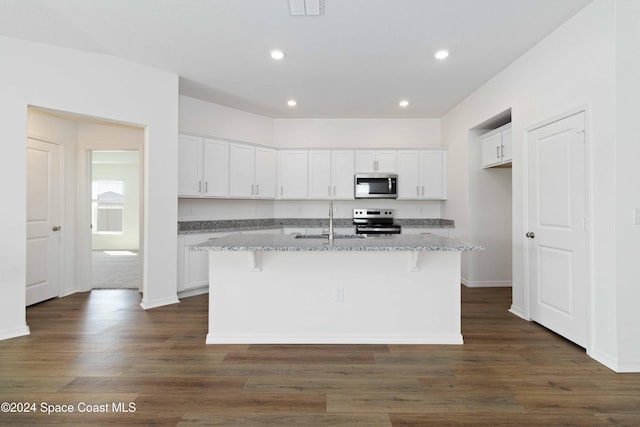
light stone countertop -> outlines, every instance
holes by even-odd
[[[182,221],[178,222],[178,234],[191,234],[230,231],[246,231],[268,229],[280,229],[290,227],[319,228],[321,227],[328,228],[328,218],[272,218],[270,219],[219,220],[199,221]],[[408,228],[455,228],[454,220],[441,219],[437,218],[435,219],[395,219],[396,223]],[[353,227],[352,218],[334,218],[334,227],[346,228]]]
[[[433,235],[395,235],[360,238],[353,237],[345,238],[336,238],[331,244],[327,237],[317,238],[297,238],[293,235],[276,234],[272,235],[256,234],[243,234],[210,239],[206,242],[192,246],[190,250],[203,251],[255,251],[259,252],[268,251],[474,251],[485,250],[481,246],[445,237]],[[347,235],[337,235],[342,237]]]

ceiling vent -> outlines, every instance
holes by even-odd
[[[289,0],[290,12],[292,16],[317,16],[323,14],[324,4],[324,0]]]

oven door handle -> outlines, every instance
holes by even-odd
[[[398,232],[399,228],[393,227],[358,227],[358,232]]]

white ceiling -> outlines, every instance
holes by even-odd
[[[287,0],[0,0],[0,35],[24,39],[125,58],[180,75],[181,94],[272,117],[389,118],[438,118],[508,65],[592,0],[325,0],[324,15],[311,17],[290,16]],[[269,51],[276,48],[284,50],[287,56],[279,63],[270,58]],[[443,48],[451,52],[449,59],[440,62],[433,57],[435,51]],[[402,98],[411,101],[408,108],[400,109],[397,104]],[[285,105],[291,97],[299,103],[294,109]]]

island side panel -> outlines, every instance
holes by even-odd
[[[209,331],[206,343],[256,343],[308,344],[321,343],[395,343],[418,344],[461,344],[460,315],[460,252],[450,251],[419,252],[417,262],[410,252],[380,251],[327,252],[299,251],[277,251],[257,253],[256,259],[261,271],[255,271],[251,252],[237,251],[210,251]]]

